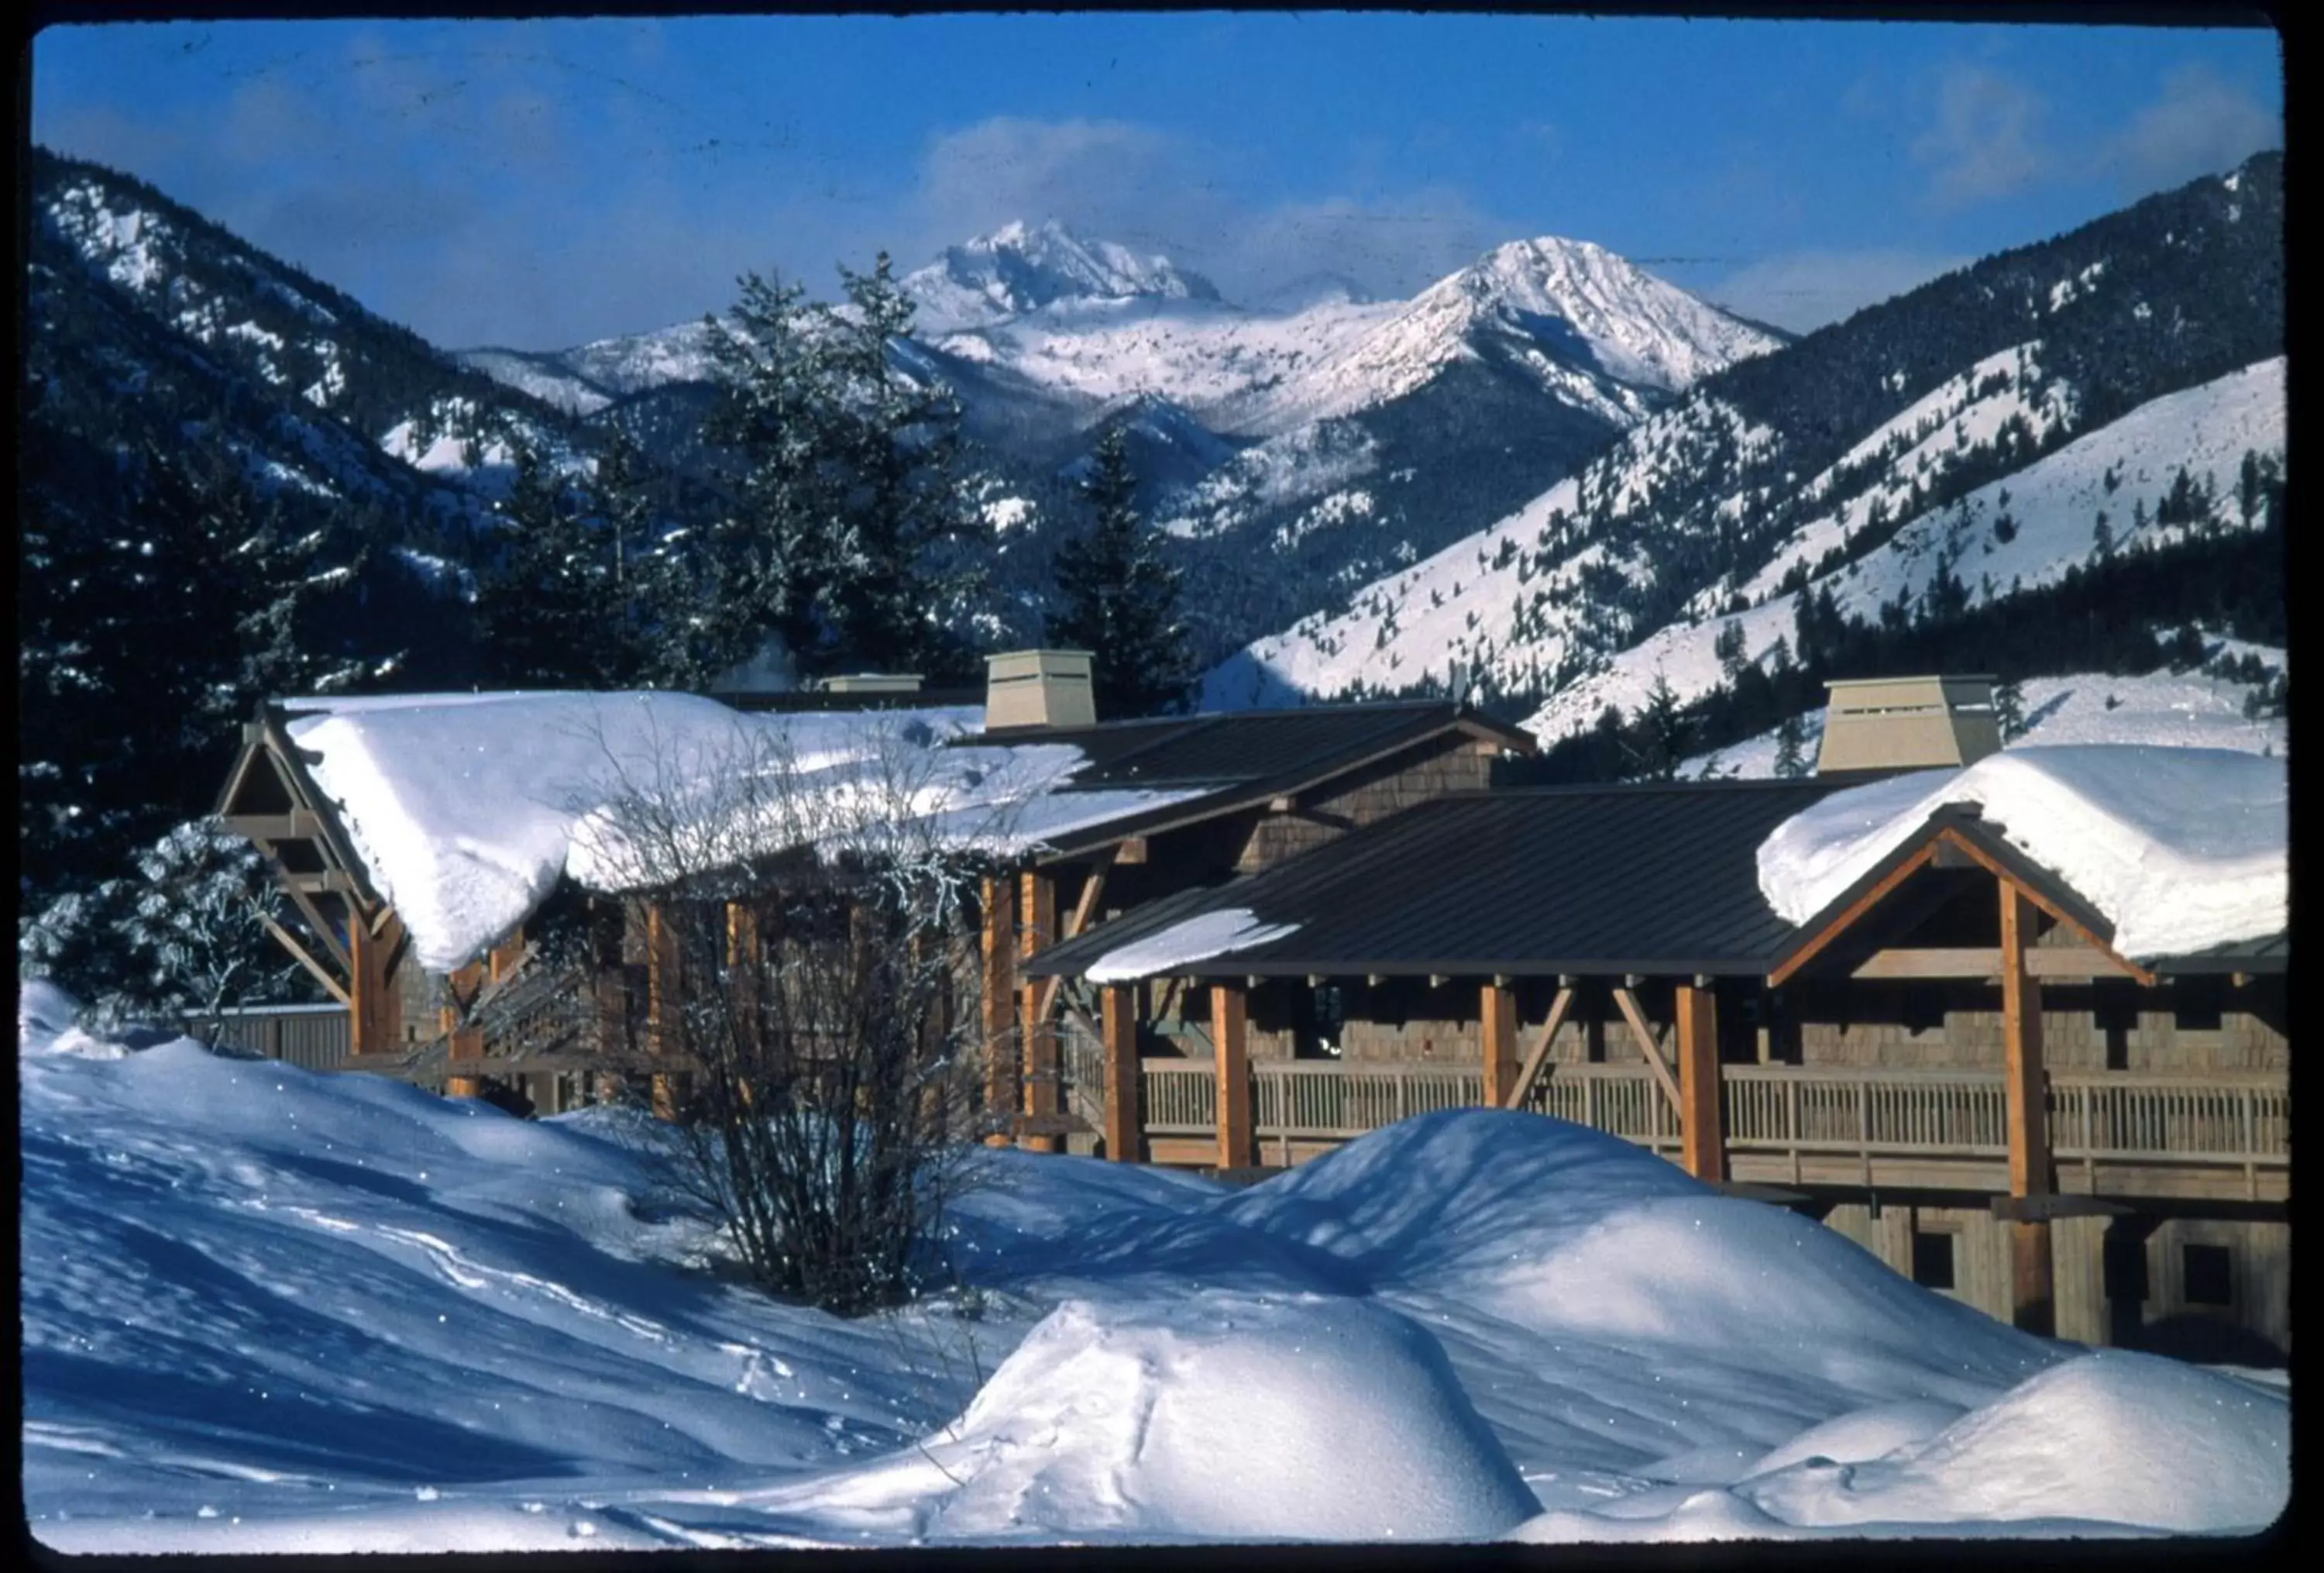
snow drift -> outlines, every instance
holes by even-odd
[[[1042,1530],[1066,1535],[1125,1531],[1165,1538],[1434,1540],[1497,1535],[1533,1514],[1537,1504],[1471,1402],[1440,1346],[1407,1319],[1359,1300],[1208,1291],[1163,1309],[1067,1302],[1039,1325],[998,1371],[958,1424],[960,1441],[934,1450],[942,1462],[981,1455],[964,1485],[932,1513],[930,1530],[957,1537]]]
[[[24,1493],[32,1531],[67,1550],[317,1551],[1299,1539],[1673,1540],[1840,1534],[2221,1532],[2262,1528],[2283,1505],[2286,1390],[2260,1378],[2036,1340],[1914,1286],[1820,1225],[1717,1193],[1618,1139],[1528,1114],[1466,1109],[1418,1117],[1250,1189],[1096,1160],[979,1152],[948,1248],[964,1292],[852,1323],[753,1295],[721,1274],[717,1231],[657,1181],[644,1119],[600,1110],[535,1123],[378,1078],[217,1057],[182,1039],[139,1052],[78,1038],[69,997],[35,984],[20,1003]]]
[[[1794,924],[1810,921],[1910,837],[1941,805],[1978,804],[1987,823],[2090,902],[2115,925],[2114,948],[2136,959],[2184,954],[2282,932],[2287,924],[2289,803],[2287,773],[2282,760],[2225,750],[2093,745],[2019,748],[1989,756],[1960,771],[1916,772],[1835,793],[1779,826],[1758,850],[1759,887],[1777,913]]]

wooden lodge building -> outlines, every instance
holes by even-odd
[[[989,1110],[1008,1110],[1025,1145],[1231,1170],[1295,1163],[1413,1112],[1479,1104],[1538,1110],[1646,1144],[1713,1185],[1813,1213],[1916,1281],[2041,1332],[2253,1364],[2290,1349],[2287,940],[2281,935],[2199,955],[2128,960],[2094,905],[1962,804],[1941,807],[1884,862],[1804,923],[1784,921],[1759,890],[1757,850],[1779,824],[1840,788],[1902,769],[1966,763],[1998,745],[1978,679],[1838,685],[1816,777],[1562,788],[1495,787],[1496,760],[1533,751],[1529,737],[1447,703],[1378,704],[1101,723],[1088,708],[1085,664],[1055,652],[995,658],[985,728],[961,744],[1073,743],[1087,759],[1064,792],[1145,791],[1167,801],[1080,828],[982,880],[980,977]],[[522,931],[444,979],[400,964],[400,933],[277,714],[254,724],[220,810],[270,853],[329,955],[300,957],[350,1010],[349,1069],[383,1069],[470,1093],[521,1084],[537,1107],[566,1107],[613,1041],[527,1038]],[[596,1014],[650,1046],[656,977],[650,902],[609,902]],[[1249,937],[1178,948],[1173,934]]]

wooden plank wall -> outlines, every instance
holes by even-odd
[[[1269,815],[1259,819],[1236,863],[1236,873],[1251,873],[1337,838],[1346,828],[1331,821],[1342,819],[1355,826],[1368,825],[1448,792],[1485,788],[1489,784],[1491,756],[1477,750],[1476,740],[1462,735],[1435,738],[1360,772],[1302,806],[1308,813]]]
[[[2130,985],[2043,985],[2043,1025],[2045,1062],[2052,1069],[2198,1074],[2216,1070],[2282,1070],[2289,1069],[2289,1038],[2270,1023],[2265,995],[2282,991],[2282,980],[2269,977],[2236,992],[2225,980],[2185,979],[2150,992]],[[2002,1061],[2003,1035],[1998,987],[1971,984],[1821,983],[1784,989],[1785,1008],[1794,1021],[1801,1063],[1849,1068],[1993,1068]]]

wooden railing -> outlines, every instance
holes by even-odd
[[[1482,1070],[1458,1067],[1374,1065],[1296,1061],[1263,1063],[1253,1067],[1255,1088],[1254,1124],[1259,1136],[1309,1139],[1333,1136],[1347,1131],[1375,1129],[1426,1111],[1473,1106],[1482,1101]]]
[[[2000,1074],[1978,1070],[1894,1070],[1732,1065],[1722,1068],[1727,1145],[1731,1152],[2003,1160],[2007,1154],[2005,1087]],[[2128,1161],[2241,1165],[2248,1171],[2282,1168],[2289,1163],[2290,1097],[2284,1077],[2260,1074],[2176,1078],[2116,1072],[2052,1072],[2048,1098],[2052,1154],[2061,1164]],[[1253,1063],[1255,1127],[1261,1139],[1343,1140],[1421,1112],[1481,1103],[1481,1071],[1471,1067],[1274,1061]],[[1660,1152],[1680,1143],[1679,1117],[1643,1064],[1560,1063],[1547,1068],[1528,1094],[1526,1108],[1610,1133]],[[1145,1129],[1158,1136],[1208,1135],[1215,1128],[1215,1072],[1204,1060],[1147,1058],[1140,1061]],[[1076,1033],[1065,1038],[1068,1096],[1094,1108],[1102,1050]]]
[[[1567,1063],[1547,1067],[1531,1087],[1524,1107],[1620,1136],[1658,1151],[1678,1149],[1681,1134],[1678,1115],[1645,1064]]]
[[[1999,1073],[1953,1070],[1861,1071],[1777,1066],[1723,1067],[1728,1145],[1731,1151],[1936,1153],[1970,1157],[2006,1157],[2006,1087]]]
[[[333,1004],[250,1007],[225,1012],[217,1019],[196,1018],[195,1031],[219,1045],[311,1069],[334,1067],[350,1052],[350,1015],[346,1007]]]
[[[2290,1153],[2290,1095],[2286,1079],[2276,1076],[2222,1073],[2197,1079],[2126,1074],[2052,1073],[2050,1078],[2049,1106],[2053,1154],[2061,1161],[2122,1160],[2167,1156],[2176,1161],[2243,1163],[2268,1167],[2288,1165]]]

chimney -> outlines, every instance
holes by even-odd
[[[1063,650],[1029,650],[1006,652],[989,657],[985,727],[988,732],[1014,728],[1087,726],[1095,724],[1090,652]]]
[[[1827,717],[1815,772],[1820,776],[1968,765],[2001,747],[1991,675],[1928,676],[1830,681]]]

